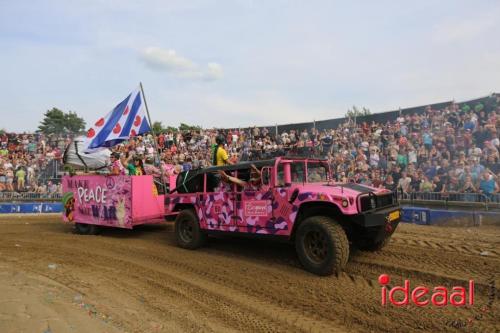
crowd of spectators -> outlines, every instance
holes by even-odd
[[[211,166],[217,137],[225,137],[225,146],[231,162],[265,159],[289,154],[327,158],[337,181],[353,182],[396,190],[408,197],[415,193],[439,193],[443,195],[457,193],[479,193],[484,196],[498,200],[500,174],[499,151],[500,143],[497,129],[500,124],[500,96],[494,94],[486,104],[464,105],[453,104],[438,110],[427,107],[424,112],[402,115],[385,123],[369,122],[358,119],[348,119],[336,128],[322,130],[313,127],[301,130],[293,129],[278,132],[275,128],[219,129],[204,129],[196,128],[186,131],[169,131],[157,134],[156,142],[151,134],[135,137],[113,148],[112,160],[123,174],[138,174],[151,173],[163,177],[168,185],[180,171]],[[65,147],[71,140],[70,136],[46,137],[40,134],[12,134],[0,133],[0,191],[27,191],[41,193],[55,193],[61,191],[58,182],[40,178],[40,174],[52,160],[60,161]],[[156,147],[160,150],[161,169],[155,153]]]
[[[253,127],[245,129],[194,129],[190,131],[160,133],[157,137],[157,145],[161,153],[163,173],[167,181],[183,170],[211,166],[216,137],[222,134],[226,140],[225,146],[231,162],[264,159],[287,154],[309,156],[321,156],[328,159],[337,181],[359,183],[396,190],[408,197],[413,193],[439,193],[443,195],[457,193],[478,193],[491,199],[499,192],[500,169],[499,158],[500,141],[497,129],[500,124],[500,96],[492,96],[487,108],[481,103],[470,105],[451,104],[443,109],[437,110],[427,107],[424,112],[400,116],[384,123],[357,121],[351,118],[336,128],[321,130],[314,128],[277,132],[273,129]],[[153,168],[155,143],[151,135],[135,138],[115,148],[121,155],[125,166],[130,164],[127,158],[142,159],[152,172],[161,175],[160,169]]]
[[[27,192],[44,194],[61,193],[61,187],[54,174],[54,179],[44,177],[43,173],[52,162],[60,163],[64,147],[72,139],[68,136],[45,136],[42,134],[31,134],[25,133],[19,134],[2,132],[0,135],[0,192]]]

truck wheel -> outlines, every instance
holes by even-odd
[[[175,232],[177,244],[180,247],[187,249],[195,249],[200,247],[204,245],[208,236],[200,229],[198,217],[192,209],[187,209],[180,212],[177,216],[175,222]]]
[[[388,236],[383,239],[377,242],[376,242],[372,239],[365,240],[364,242],[359,242],[358,246],[357,246],[360,250],[373,252],[381,250],[383,248],[390,242],[391,236]]]
[[[333,220],[327,217],[319,216],[314,216],[308,218],[301,223],[297,231],[295,243],[298,258],[305,269],[315,274],[323,276],[340,273],[347,263],[349,255],[349,245],[347,237],[342,227]]]
[[[98,234],[99,230],[99,226],[91,224],[79,223],[75,223],[75,233],[82,235],[94,235]]]

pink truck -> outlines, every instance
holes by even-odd
[[[401,211],[392,191],[351,183],[333,183],[328,164],[324,160],[280,157],[274,159],[182,172],[177,179],[176,188],[167,195],[158,194],[152,176],[116,176],[94,175],[63,176],[63,187],[64,221],[74,223],[76,232],[80,234],[95,234],[103,227],[131,228],[144,223],[164,222],[164,218],[175,218],[175,236],[179,246],[188,249],[200,248],[210,235],[220,233],[265,237],[294,242],[299,259],[306,270],[319,275],[327,275],[341,271],[348,261],[350,243],[364,250],[379,250],[386,244],[400,221]]]
[[[382,248],[389,240],[400,220],[401,211],[393,192],[353,183],[336,183],[332,181],[330,168],[326,161],[317,159],[279,157],[271,160],[248,162],[238,164],[184,172],[178,176],[176,189],[165,198],[166,215],[175,215],[175,235],[179,246],[188,249],[200,248],[210,235],[221,233],[269,237],[294,242],[298,258],[306,270],[318,275],[327,275],[340,272],[348,261],[350,243],[364,250],[374,251]]]

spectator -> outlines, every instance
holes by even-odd
[[[479,192],[483,194],[490,199],[493,194],[498,192],[498,185],[495,180],[493,176],[487,171],[483,172],[482,177],[479,184]]]
[[[401,178],[399,179],[397,187],[398,191],[402,191],[400,192],[405,196],[406,196],[411,192],[411,188],[410,185],[412,180],[411,177],[408,176],[406,171],[403,171],[401,174]]]
[[[422,182],[421,180],[419,191],[422,192],[432,192],[434,189],[434,184],[430,181],[428,177],[424,175],[423,178]]]
[[[20,191],[24,191],[25,189],[25,179],[26,173],[23,167],[19,167],[16,172],[15,175],[15,176],[17,180],[17,190]]]

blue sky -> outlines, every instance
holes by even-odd
[[[231,127],[307,121],[341,117],[351,105],[365,106],[376,112],[454,99],[460,101],[500,91],[500,1],[339,1],[165,0],[138,1],[118,0],[54,1],[0,1],[0,94],[2,102],[0,127],[12,131],[34,131],[45,111],[53,107],[75,111],[90,124],[108,112],[142,81],[153,121],[175,126],[182,122],[208,127],[217,126]]]

